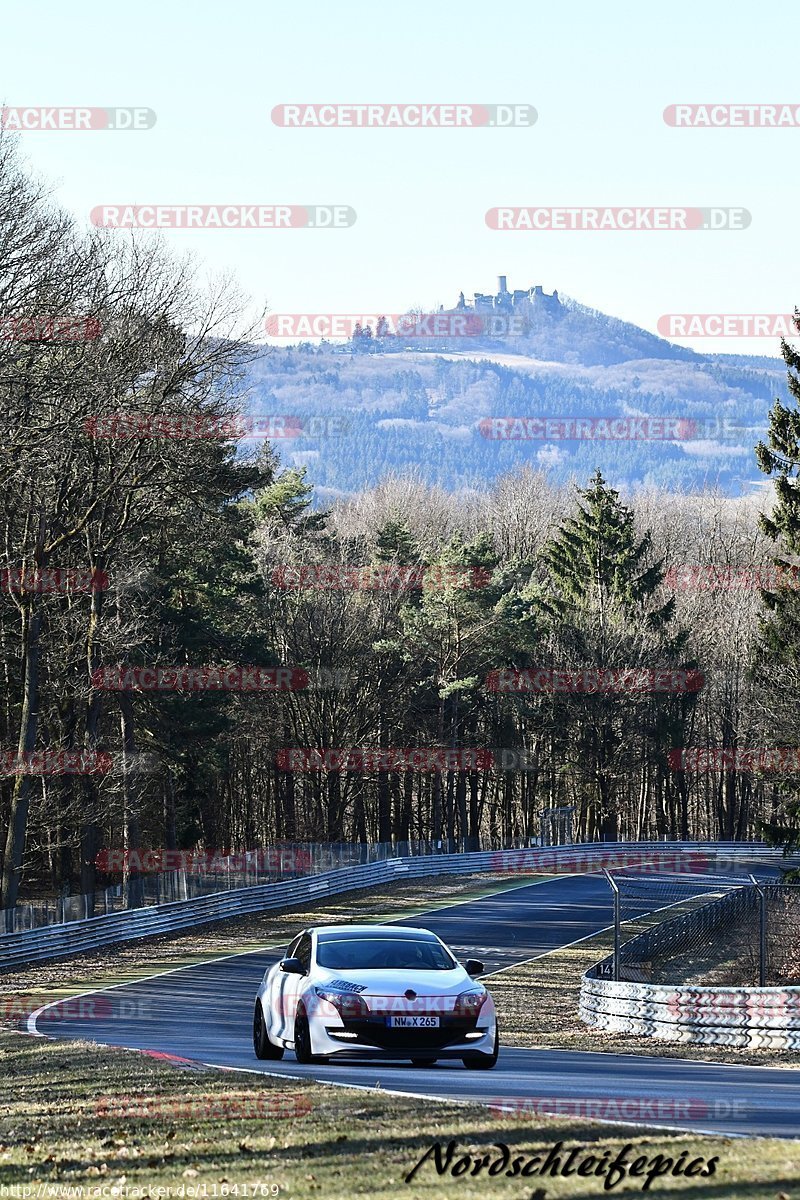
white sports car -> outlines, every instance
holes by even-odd
[[[460,1059],[469,1069],[492,1069],[498,1057],[498,1028],[492,996],[474,977],[483,972],[483,963],[470,959],[462,966],[442,941],[429,930],[386,925],[342,925],[311,928],[294,938],[283,959],[267,970],[256,997],[253,1032],[255,1053],[259,1059],[282,1059],[285,1049],[293,1049],[299,1063],[319,1062],[332,1058],[410,1059],[415,1065],[430,1065],[439,1058]]]

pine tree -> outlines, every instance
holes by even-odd
[[[686,635],[672,628],[674,597],[662,603],[656,595],[664,576],[663,561],[653,559],[651,535],[637,536],[634,515],[597,470],[586,489],[578,489],[578,513],[565,519],[540,555],[548,580],[533,589],[537,606],[548,628],[549,654],[553,668],[573,671],[650,670],[673,665],[683,649]],[[664,724],[664,715],[676,705],[672,697],[653,697],[639,684],[630,688],[547,695],[529,705],[535,721],[549,727],[552,765],[567,792],[576,790],[580,804],[579,825],[584,836],[615,839],[618,834],[618,810],[622,779],[640,771],[655,749],[658,729],[663,736],[672,731],[672,723]],[[682,697],[680,707],[693,702]]]
[[[800,557],[800,408],[790,408],[777,399],[771,409],[767,443],[759,442],[755,448],[757,462],[761,471],[774,478],[776,502],[771,514],[762,516],[760,522],[762,529],[787,556]],[[790,588],[780,588],[773,591],[765,591],[762,596],[773,617],[762,625],[764,640],[773,660],[794,665],[800,664],[800,599],[797,591]],[[794,400],[800,402],[800,354],[783,339],[782,354],[788,369],[788,388]],[[773,560],[779,569],[788,569],[791,565],[783,555]],[[794,319],[800,333],[800,312]]]
[[[598,469],[586,489],[577,489],[581,501],[577,516],[566,519],[556,535],[545,548],[542,557],[558,590],[551,602],[545,604],[554,616],[565,617],[572,608],[590,612],[603,622],[614,614],[623,618],[647,611],[648,625],[654,629],[663,627],[671,620],[674,604],[672,597],[663,606],[651,607],[650,602],[664,575],[662,562],[649,563],[653,541],[649,532],[637,541],[633,512],[619,501],[619,493],[607,485]]]
[[[375,556],[378,562],[385,563],[393,561],[401,565],[412,565],[418,563],[420,559],[420,551],[417,543],[406,522],[396,518],[389,518],[377,532],[375,550]]]
[[[278,474],[270,484],[258,492],[254,505],[257,518],[276,527],[301,536],[324,531],[327,521],[327,513],[313,510],[313,487],[305,482],[306,467],[298,469],[290,467]]]
[[[771,411],[766,443],[760,441],[755,448],[757,463],[762,472],[774,479],[776,501],[771,513],[760,518],[761,527],[780,552],[773,562],[779,571],[788,570],[790,579],[798,568],[788,560],[800,558],[800,408],[787,406],[777,398]],[[800,591],[790,586],[761,591],[768,615],[760,622],[760,637],[765,659],[763,681],[775,709],[787,714],[789,724],[795,728],[800,717],[798,698],[798,676],[800,672]],[[797,781],[783,777],[777,782],[775,792],[784,804],[762,828],[766,839],[791,851],[800,846],[800,804]],[[781,347],[783,359],[787,367],[787,383],[791,398],[800,405],[800,353],[783,339]],[[800,334],[800,310],[795,309],[794,322]]]

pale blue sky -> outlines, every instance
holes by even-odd
[[[441,0],[424,4],[330,5],[311,0],[297,6],[237,0],[227,5],[141,0],[133,7],[44,4],[22,8],[5,0],[0,55],[0,98],[9,105],[142,105],[157,110],[157,125],[148,132],[26,133],[21,141],[34,166],[54,182],[60,200],[84,219],[100,203],[340,203],[354,206],[358,223],[348,230],[169,231],[163,235],[178,248],[190,249],[215,269],[233,269],[246,291],[276,312],[380,312],[455,303],[458,291],[492,291],[501,272],[513,289],[539,283],[654,331],[660,314],[674,312],[784,312],[800,303],[794,214],[800,164],[800,129],[674,129],[663,124],[662,110],[672,102],[800,102],[797,68],[797,24],[787,8],[757,7],[749,0],[679,0],[661,8],[632,0],[558,5]],[[290,130],[271,125],[272,106],[296,101],[530,103],[539,111],[538,123],[529,129]],[[495,232],[483,223],[488,207],[506,205],[742,205],[753,214],[749,230],[732,232]],[[721,340],[690,343],[698,348],[775,354],[775,342]]]

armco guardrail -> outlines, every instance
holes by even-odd
[[[800,1049],[800,987],[727,987],[677,986],[616,982],[584,975],[581,989],[580,1015],[585,1024],[605,1031],[632,1034],[676,1042],[751,1048]]]
[[[730,869],[741,856],[766,855],[779,858],[781,853],[758,843],[657,843],[597,843],[514,851],[495,851],[389,859],[284,882],[247,888],[69,922],[65,924],[0,936],[0,971],[25,963],[67,956],[115,943],[152,936],[256,912],[306,904],[319,898],[361,888],[372,887],[398,879],[444,874],[542,872],[578,872],[635,866],[657,871]]]
[[[97,853],[94,865],[106,876],[127,872],[127,878],[107,886],[96,886],[92,892],[42,896],[21,901],[11,910],[0,909],[0,933],[15,933],[140,907],[167,903],[353,867],[382,860],[421,855],[469,853],[487,848],[470,839],[410,839],[393,843],[313,842],[296,843],[283,840],[237,852],[160,849],[125,850],[108,848]],[[539,841],[530,837],[518,837],[505,840],[502,849],[530,848]]]
[[[607,979],[614,956],[609,956],[585,973],[581,982],[579,1017],[588,1025],[604,1031],[631,1034],[676,1042],[735,1047],[790,1049],[800,1049],[800,986],[770,987],[740,987],[650,983]],[[748,915],[758,903],[754,888],[739,888],[684,915],[664,922],[625,943],[625,951],[644,961],[677,950],[697,932],[712,933],[732,917]]]

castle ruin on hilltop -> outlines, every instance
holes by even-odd
[[[551,295],[545,294],[541,285],[536,285],[526,290],[517,288],[512,292],[507,289],[507,277],[501,274],[498,278],[498,291],[496,295],[475,292],[472,304],[466,301],[463,291],[459,293],[459,298],[455,311],[463,310],[509,312],[527,305],[535,305],[553,309],[561,307],[557,289]]]

